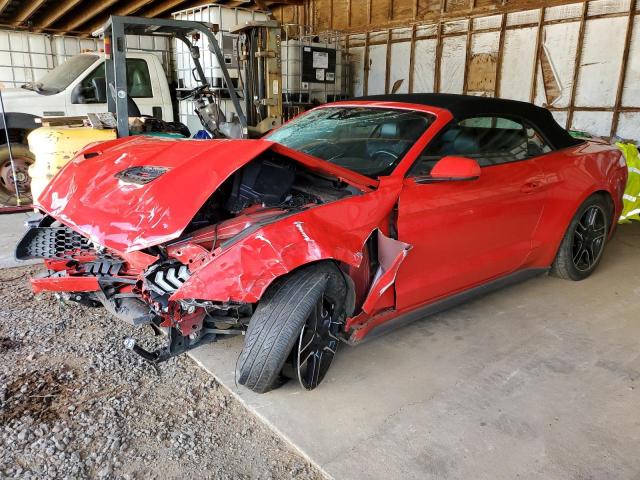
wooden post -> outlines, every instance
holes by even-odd
[[[529,98],[530,103],[534,103],[537,88],[538,66],[540,59],[540,54],[542,47],[543,42],[544,24],[546,12],[546,8],[542,7],[540,10],[539,19],[537,30],[535,50],[534,63],[532,75],[530,95]]]
[[[366,32],[365,36],[364,55],[363,68],[364,66],[363,83],[363,94],[364,96],[368,95],[368,85],[370,65],[369,64],[369,32]]]
[[[334,0],[329,0],[329,30],[333,30],[334,18]]]
[[[505,42],[506,32],[507,13],[505,12],[502,16],[499,41],[498,56],[496,62],[496,74],[494,92],[494,97],[498,98],[500,97],[501,79],[501,72],[504,54],[504,46]]]
[[[408,93],[413,93],[414,81],[415,58],[416,34],[417,28],[416,24],[412,24],[412,30],[410,48],[409,72],[408,77],[409,75],[408,82]]]
[[[575,62],[574,63],[574,68],[573,83],[571,89],[571,93],[566,128],[570,129],[572,124],[575,107],[575,100],[577,92],[577,84],[579,79],[580,67],[581,64],[583,47],[586,22],[588,14],[588,1],[583,2],[583,9],[581,17],[579,31]]]
[[[437,27],[436,47],[435,54],[434,77],[434,93],[440,93],[440,76],[442,49],[442,32],[443,28],[442,24],[442,20],[439,20]]]
[[[392,29],[389,29],[387,39],[386,59],[385,68],[385,94],[390,94],[390,79],[391,59],[392,37]]]
[[[473,19],[469,17],[468,22],[468,28],[466,42],[465,61],[463,77],[463,94],[467,94],[468,90],[467,86],[468,82],[469,67],[471,55],[472,40],[473,32]]]
[[[616,134],[618,126],[624,86],[626,79],[626,75],[630,50],[635,19],[637,0],[631,0],[626,33],[622,60],[620,69],[613,115],[610,133],[610,137],[612,137]]]

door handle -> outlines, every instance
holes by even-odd
[[[540,180],[534,180],[526,183],[520,188],[521,192],[526,193],[530,193],[539,189],[543,186],[543,182]]]

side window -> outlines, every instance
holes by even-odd
[[[134,98],[149,98],[153,97],[153,92],[148,65],[146,61],[142,59],[127,59],[127,87],[129,95]]]
[[[142,59],[127,59],[127,90],[130,96],[134,98],[153,98],[153,92],[148,65],[146,61]],[[105,63],[103,62],[90,73],[80,84],[80,95],[78,98],[77,103],[85,104],[98,103],[95,94],[92,81],[96,78],[100,78],[105,79],[106,75],[105,70]]]
[[[428,145],[419,157],[409,173],[413,176],[428,175],[437,161],[447,155],[461,156],[475,159],[481,167],[491,166],[525,159],[550,152],[551,148],[533,128],[518,121],[506,118],[490,116],[477,116],[463,119],[452,124]]]
[[[103,62],[90,73],[80,84],[80,95],[73,103],[88,104],[99,103],[96,97],[96,93],[93,87],[93,80],[97,78],[105,79],[105,63]]]

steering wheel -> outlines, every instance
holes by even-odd
[[[394,152],[389,150],[382,149],[375,152],[371,155],[371,159],[375,162],[379,162],[384,165],[388,167],[392,165],[399,159],[399,155]],[[385,164],[385,158],[389,159]]]

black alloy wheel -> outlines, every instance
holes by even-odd
[[[607,221],[605,213],[599,205],[592,205],[583,213],[574,230],[572,249],[573,264],[578,271],[583,272],[591,270],[597,263],[604,249]]]
[[[551,267],[551,274],[560,278],[577,281],[587,278],[596,268],[603,256],[603,252],[608,239],[614,211],[613,203],[607,195],[597,192],[582,203],[568,226],[557,252],[556,257]]]
[[[341,323],[335,319],[335,307],[323,294],[317,302],[301,331],[298,340],[296,356],[294,365],[298,380],[301,386],[309,391],[316,388],[325,376],[335,355],[339,340],[337,336]]]

